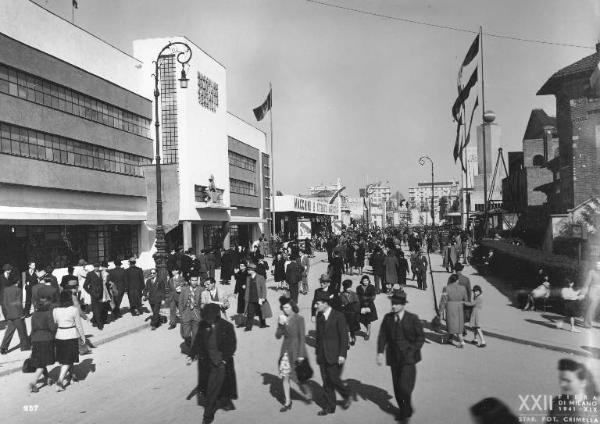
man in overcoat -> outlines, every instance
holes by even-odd
[[[93,314],[92,323],[96,325],[99,330],[102,330],[107,322],[109,305],[107,301],[103,279],[101,275],[99,263],[94,263],[94,270],[89,272],[86,276],[85,282],[83,286],[84,290],[90,295]]]
[[[156,330],[161,324],[160,308],[165,296],[166,289],[164,281],[160,281],[157,277],[157,271],[153,268],[150,272],[150,276],[147,280],[143,291],[143,295],[149,302],[152,313],[151,322],[151,330]]]
[[[174,329],[177,324],[177,318],[181,316],[181,312],[179,306],[179,298],[181,291],[182,287],[187,284],[186,280],[182,277],[179,269],[175,268],[172,271],[172,277],[168,279],[167,292],[167,303],[170,309],[169,329]]]
[[[136,266],[136,259],[133,257],[129,259],[129,266],[125,271],[125,279],[128,292],[131,314],[135,316],[140,314],[142,306],[141,299],[141,293],[144,287],[144,278],[142,269]]]
[[[194,340],[188,361],[198,358],[198,379],[197,392],[205,396],[206,402],[202,424],[209,424],[213,422],[216,410],[220,406],[227,411],[235,409],[231,399],[237,399],[237,384],[233,357],[237,346],[235,331],[232,324],[220,318],[220,307],[216,304],[206,304],[202,311],[202,319],[197,335]]]
[[[246,312],[246,326],[245,331],[251,331],[253,326],[254,316],[258,314],[260,321],[260,328],[264,328],[267,327],[265,319],[262,313],[262,305],[267,297],[266,281],[264,277],[257,273],[257,266],[253,263],[249,263],[247,268],[248,270],[248,274],[245,294]]]
[[[336,408],[336,390],[343,398],[343,409],[347,409],[351,403],[351,394],[349,388],[341,381],[341,376],[347,356],[348,340],[347,324],[343,313],[335,310],[330,306],[331,298],[326,292],[320,291],[316,299],[317,316],[316,333],[316,360],[319,365],[323,383],[326,405],[317,415],[323,416],[334,413]]]
[[[125,271],[122,267],[122,262],[119,258],[114,261],[115,268],[109,270],[109,281],[113,283],[116,290],[116,294],[113,298],[115,305],[112,312],[112,316],[119,319],[122,315],[120,309],[120,305],[127,288],[125,277]]]
[[[392,311],[386,314],[381,325],[377,343],[377,364],[381,366],[383,362],[384,350],[386,357],[386,362],[391,368],[395,396],[399,407],[398,420],[402,423],[407,424],[413,412],[411,397],[416,381],[416,365],[421,359],[420,351],[425,340],[422,324],[417,315],[411,313],[405,310],[407,300],[405,292],[391,297]]]
[[[304,269],[300,263],[301,258],[297,257],[288,264],[286,268],[286,275],[285,279],[288,285],[289,285],[290,297],[296,304],[298,303],[299,289],[299,285],[303,275]]]
[[[190,348],[196,335],[201,318],[200,312],[201,310],[201,297],[202,289],[199,285],[199,277],[193,277],[189,279],[191,284],[182,286],[179,296],[179,305],[181,317],[181,325],[180,329],[181,335]]]

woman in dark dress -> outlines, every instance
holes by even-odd
[[[239,270],[235,274],[235,278],[236,282],[234,292],[237,296],[237,310],[236,308],[237,315],[236,320],[236,324],[238,328],[242,326],[245,314],[245,300],[246,282],[248,274],[246,268],[246,262],[242,261],[239,266]]]
[[[355,335],[356,331],[360,330],[359,316],[360,314],[360,306],[359,299],[356,293],[349,288],[352,286],[352,280],[348,279],[342,281],[343,291],[340,295],[340,304],[346,319],[350,338],[350,345],[353,346],[356,340]]]
[[[32,351],[30,361],[35,370],[33,381],[29,383],[29,388],[31,392],[37,393],[40,389],[37,385],[39,378],[43,373],[44,379],[44,385],[48,385],[52,384],[46,367],[55,363],[55,346],[54,339],[57,328],[52,315],[52,305],[49,298],[42,296],[39,300],[34,313],[31,319],[31,339]]]
[[[371,323],[379,318],[378,317],[374,301],[376,296],[376,292],[375,288],[372,284],[369,276],[363,275],[360,280],[360,284],[357,288],[356,292],[358,296],[360,305],[360,311],[359,322],[363,324],[367,328],[367,332],[364,338],[366,342],[370,337]]]
[[[286,276],[285,267],[285,259],[282,253],[278,252],[272,263],[274,270],[274,280],[277,285],[277,289],[284,289],[284,285]]]

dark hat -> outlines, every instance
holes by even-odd
[[[100,263],[98,262],[94,262],[93,265],[94,268],[98,268],[100,267]]]
[[[320,282],[331,282],[331,278],[327,275],[329,274],[321,274],[320,278],[319,279]]]
[[[257,269],[257,265],[255,263],[251,262],[249,262],[247,266],[248,269],[255,270]]]
[[[116,266],[120,266],[122,265],[122,261],[120,259],[116,259],[115,261],[114,259],[114,265]]]
[[[390,298],[392,304],[400,304],[404,305],[404,304],[408,303],[407,298],[405,293],[398,293],[400,294],[395,294]]]
[[[290,303],[291,299],[291,298],[286,296],[283,296],[279,297],[279,302],[282,307],[284,305]]]
[[[136,263],[136,259],[135,257],[131,257],[128,261],[131,263],[135,264]]]
[[[54,268],[51,266],[49,265],[45,267],[45,272],[49,274],[53,272]]]
[[[320,291],[316,291],[315,298],[315,302],[321,301],[324,302],[330,303],[333,299],[333,295],[330,294],[322,290],[318,290]]]
[[[345,279],[342,283],[343,288],[346,289],[352,286],[353,283],[352,280],[348,279],[346,281]]]
[[[459,261],[455,266],[455,271],[461,271],[465,268],[464,267]]]
[[[105,260],[101,262],[101,266],[105,268],[108,268],[109,267],[108,263],[109,262]]]
[[[84,259],[80,259],[78,262],[78,266],[83,266],[87,265],[87,263]]]
[[[4,264],[2,270],[5,271],[11,271],[13,269],[12,265],[8,264]]]

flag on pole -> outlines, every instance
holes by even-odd
[[[472,109],[467,134],[464,144],[461,148],[461,152],[469,144],[470,138],[471,129],[474,116],[474,113],[478,106],[478,97],[476,97],[476,99]]]
[[[270,90],[268,95],[266,99],[263,103],[263,104],[258,107],[253,109],[254,114],[257,120],[257,121],[261,121],[269,110],[271,110],[272,104],[272,90]]]
[[[476,67],[473,72],[467,84],[463,87],[453,105],[452,110],[452,114],[455,120],[458,121],[460,120],[460,110],[464,103],[467,99],[470,93],[470,90],[474,87],[478,80],[478,68]]]
[[[74,9],[78,9],[78,4],[77,0],[72,0],[72,6]]]
[[[472,43],[464,59],[461,67],[459,71],[459,82],[463,74],[462,73],[463,69],[471,63],[477,55],[479,51],[479,34],[478,34],[475,39]]]

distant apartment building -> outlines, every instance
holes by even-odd
[[[448,208],[449,209],[456,198],[458,200],[460,189],[459,181],[443,181],[441,182],[434,182],[433,187],[433,200],[436,219],[438,219],[440,212],[440,199],[446,196]],[[430,211],[431,207],[432,190],[432,186],[431,182],[421,182],[415,187],[410,187],[408,191],[408,202],[409,208],[420,210],[426,210]]]

